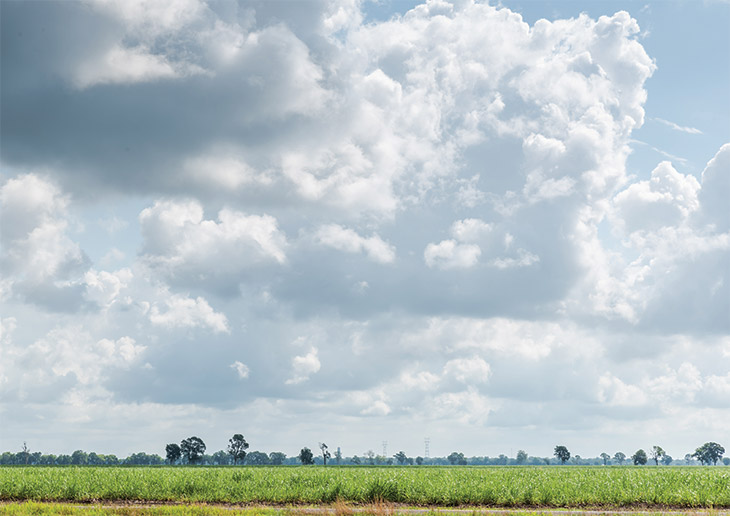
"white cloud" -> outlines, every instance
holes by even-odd
[[[151,267],[171,276],[188,277],[199,280],[224,276],[229,277],[243,274],[253,265],[271,263],[282,264],[286,262],[286,237],[280,232],[276,219],[268,215],[249,215],[225,208],[219,211],[217,221],[204,219],[202,205],[196,201],[158,201],[151,207],[143,210],[139,217],[143,239],[143,258]]]
[[[75,310],[80,304],[80,276],[89,266],[88,259],[79,246],[69,235],[68,200],[53,183],[34,174],[25,174],[8,180],[0,190],[0,202],[2,206],[2,215],[0,219],[0,268],[5,279],[0,284],[0,291],[5,296],[13,295],[18,298],[57,311]]]
[[[703,134],[702,131],[696,128],[687,126],[681,126],[673,122],[660,118],[653,118],[657,121],[677,131],[678,131],[690,134]]]
[[[490,365],[478,356],[473,356],[475,357],[455,359],[448,361],[445,365],[443,371],[444,376],[448,377],[452,377],[459,382],[472,385],[487,382],[491,373]]]
[[[379,263],[392,263],[395,259],[395,251],[394,247],[381,239],[377,234],[370,237],[362,237],[353,230],[341,226],[337,224],[329,224],[320,227],[315,236],[320,243],[341,251],[351,253],[358,253],[363,252],[372,260]]]
[[[162,56],[150,53],[148,48],[141,46],[130,48],[119,46],[113,46],[96,62],[84,62],[77,71],[74,80],[76,87],[83,89],[102,84],[124,84],[153,81],[178,77],[185,73],[181,70],[177,70]]]
[[[273,182],[270,175],[266,173],[259,173],[247,164],[243,158],[238,156],[234,152],[218,151],[187,159],[183,166],[194,182],[202,187],[210,187],[212,183],[217,188],[223,188],[233,190],[252,184],[269,185]]]
[[[11,388],[4,391],[9,399],[27,400],[34,403],[57,402],[61,397],[82,391],[102,396],[106,392],[101,383],[107,374],[115,370],[131,369],[138,361],[147,348],[136,343],[135,339],[128,336],[124,336],[115,340],[106,338],[96,339],[88,332],[79,326],[62,326],[53,329],[45,335],[26,346],[19,343],[11,343],[4,352],[3,358],[7,360],[7,368],[4,372],[10,379]]]
[[[172,295],[164,301],[165,308],[163,312],[156,303],[150,308],[149,319],[152,324],[172,329],[181,328],[195,328],[200,327],[207,328],[217,333],[230,333],[227,317],[223,313],[215,312],[203,297],[192,298],[181,295]]]
[[[249,377],[250,370],[247,365],[239,361],[236,361],[229,366],[235,370],[237,374],[240,379],[245,379]]]
[[[676,226],[699,208],[698,195],[700,188],[699,182],[691,175],[686,176],[676,171],[669,162],[661,162],[653,171],[649,181],[642,181],[632,184],[625,190],[616,195],[614,202],[619,219],[617,222],[629,232],[641,229],[656,229],[666,226]]]
[[[84,274],[84,281],[86,290],[85,295],[87,299],[97,304],[103,308],[107,308],[115,302],[121,290],[127,287],[133,276],[131,269],[125,268],[112,273],[105,271],[98,271],[91,269]]]
[[[316,347],[312,347],[307,354],[300,356],[295,356],[292,361],[293,376],[285,382],[288,384],[299,384],[309,379],[311,375],[315,374],[320,370],[321,366],[318,356],[318,350]]]
[[[702,206],[703,222],[711,223],[720,231],[724,232],[730,230],[730,214],[728,208],[728,192],[730,192],[730,143],[725,143],[707,164],[702,174],[702,187],[698,195]]]
[[[499,269],[506,269],[528,267],[540,262],[540,257],[521,248],[516,250],[516,257],[504,257],[496,258],[490,261],[489,264]]]
[[[455,239],[461,242],[477,242],[482,239],[484,235],[492,231],[492,225],[485,222],[479,219],[470,218],[457,221],[452,224],[451,233]]]
[[[474,244],[460,244],[453,240],[444,240],[437,244],[431,243],[427,245],[424,254],[424,259],[427,266],[433,268],[448,269],[469,268],[476,265],[481,254],[481,250],[479,246]]]
[[[494,318],[486,319],[459,317],[432,317],[423,324],[423,329],[407,334],[403,340],[403,345],[435,350],[491,351],[503,356],[516,356],[531,360],[539,360],[562,348],[569,348],[576,356],[585,353],[600,353],[601,347],[596,339],[584,334],[578,328],[571,324],[551,322],[527,321],[503,318]]]

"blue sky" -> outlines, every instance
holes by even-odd
[[[423,437],[431,437],[431,454],[496,455],[519,449],[544,457],[560,442],[583,457],[660,445],[676,459],[708,440],[722,442],[730,422],[730,219],[726,203],[730,193],[730,5],[726,2],[357,2],[206,2],[202,0],[2,3],[0,198],[2,205],[0,389],[0,448],[68,452],[79,448],[123,455],[140,450],[163,453],[164,444],[199,434],[214,452],[234,433],[243,433],[255,449],[293,454],[322,440],[350,455],[379,450],[383,440],[413,456],[423,453]]]

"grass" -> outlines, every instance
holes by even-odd
[[[87,516],[109,516],[113,515],[126,516],[231,516],[231,509],[224,507],[215,507],[200,505],[172,505],[152,507],[112,507],[94,506],[82,507],[65,504],[51,503],[26,502],[22,503],[12,503],[5,505],[0,505],[0,514],[11,516],[42,516],[49,515],[76,516],[80,515]],[[275,509],[255,508],[245,508],[234,512],[248,516],[272,516],[278,513]]]
[[[350,503],[365,504],[381,502],[426,506],[567,507],[730,508],[730,468],[714,467],[359,467],[198,467],[192,468],[106,467],[4,467],[0,469],[0,500],[63,501],[85,502],[114,501],[142,501],[198,503],[269,504],[277,505]]]

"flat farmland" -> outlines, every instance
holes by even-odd
[[[392,503],[407,506],[446,507],[467,506],[478,507],[527,508],[730,509],[730,468],[722,467],[394,467],[34,467],[0,467],[0,501],[119,502],[125,501],[224,504],[260,504],[272,506]]]

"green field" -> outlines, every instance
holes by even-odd
[[[419,506],[569,507],[730,508],[730,468],[717,467],[318,467],[4,467],[0,469],[0,500],[69,501],[84,502],[134,500],[143,501],[174,502],[290,504],[329,504],[339,502],[366,504],[380,501]]]

